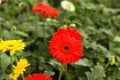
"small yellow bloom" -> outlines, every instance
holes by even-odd
[[[17,51],[22,51],[26,45],[24,44],[26,43],[22,42],[24,40],[9,40],[3,41],[1,38],[0,43],[0,51],[1,49],[3,53],[4,52],[9,51],[10,52],[10,56],[12,56],[15,52],[15,51],[19,50]]]
[[[22,58],[21,60],[20,58],[20,60],[17,65],[18,66],[13,66],[13,69],[14,67],[13,73],[10,74],[9,77],[14,80],[18,80],[16,79],[21,75],[19,74],[23,74],[24,70],[25,71],[27,70],[25,68],[30,65],[27,60],[27,59]]]
[[[115,56],[111,56],[110,64],[112,65],[115,64],[116,60],[115,62]]]

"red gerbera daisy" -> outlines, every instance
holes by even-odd
[[[50,53],[49,51],[49,53],[63,64],[72,64],[74,62],[78,61],[83,55],[82,40],[81,34],[75,29],[68,27],[65,29],[62,28],[57,31],[54,35],[49,44]]]
[[[23,79],[24,80],[51,80],[53,79],[46,74],[44,74],[44,75],[40,73],[41,74],[38,74],[28,75],[28,77]]]
[[[45,17],[53,16],[55,18],[59,15],[57,10],[55,10],[57,9],[50,6],[50,5],[46,3],[38,2],[36,6],[33,8],[33,12],[38,13],[42,13],[42,16]]]

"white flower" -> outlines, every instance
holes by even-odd
[[[74,10],[75,12],[75,7],[72,2],[65,0],[61,2],[61,7],[66,10],[69,11],[73,12]]]

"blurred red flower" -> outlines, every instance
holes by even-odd
[[[0,1],[5,2],[9,0],[7,0],[0,0]]]
[[[82,41],[82,37],[80,33],[75,29],[68,27],[65,29],[62,28],[57,31],[52,38],[49,44],[50,53],[49,51],[49,53],[63,64],[71,64],[77,61],[84,55],[83,52]]]
[[[23,79],[24,80],[51,80],[53,79],[46,74],[44,74],[44,75],[40,73],[41,74],[36,74],[38,73],[32,75],[28,75],[28,77]]]
[[[9,1],[7,0],[0,0],[0,3]]]
[[[33,12],[36,13],[42,13],[43,18],[44,17],[48,17],[51,16],[55,18],[59,15],[59,14],[56,8],[51,7],[49,4],[41,2],[38,2],[34,8],[33,7]]]

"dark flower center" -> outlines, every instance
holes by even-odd
[[[8,45],[9,47],[13,47],[13,45]]]
[[[69,47],[67,46],[62,47],[66,50],[69,50]]]

